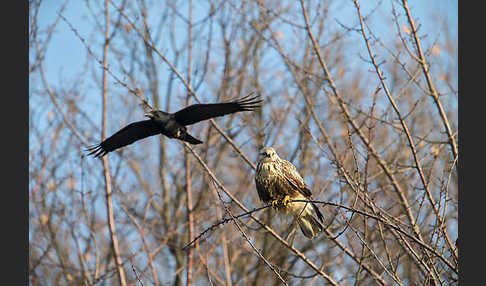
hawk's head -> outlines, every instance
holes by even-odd
[[[258,162],[263,163],[276,161],[280,158],[279,157],[276,152],[272,147],[265,147],[261,149],[258,156]]]

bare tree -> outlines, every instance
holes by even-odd
[[[29,284],[34,285],[458,285],[459,273],[458,226],[457,33],[457,4],[449,2],[443,6],[398,0],[378,1],[265,1],[261,0],[239,1],[67,1],[58,5],[35,0],[29,1],[29,135]],[[204,144],[194,146],[161,136],[146,138],[107,156],[101,161],[84,155],[85,147],[96,143],[132,121],[141,120],[146,104],[165,111],[177,110],[189,104],[224,101],[257,91],[265,99],[259,112],[241,112],[188,127]],[[312,189],[313,197],[325,217],[325,232],[311,241],[292,229],[293,222],[259,201],[253,178],[258,149],[272,145],[282,158],[292,161]],[[81,64],[56,70],[56,60],[67,52],[59,35],[69,36],[70,44],[81,48],[84,54],[70,55]]]

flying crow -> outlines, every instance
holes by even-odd
[[[189,134],[185,126],[189,125],[212,118],[242,111],[252,111],[260,108],[261,100],[258,95],[251,97],[252,93],[242,98],[231,102],[208,104],[197,104],[191,105],[174,113],[169,113],[158,110],[154,110],[144,114],[150,119],[129,124],[99,144],[88,147],[89,155],[93,155],[96,157],[102,157],[110,152],[135,142],[141,139],[158,134],[162,134],[170,138],[175,138],[193,144],[199,144],[204,143]]]
[[[292,163],[279,157],[276,152],[272,147],[265,147],[259,152],[257,169],[255,175],[255,181],[256,187],[260,200],[266,203],[272,203],[272,205],[277,211],[292,215],[296,219],[299,226],[304,235],[311,239],[323,230],[323,225],[319,222],[323,222],[323,217],[317,206],[313,203],[303,202],[289,202],[289,200],[310,200],[312,195],[310,190]]]

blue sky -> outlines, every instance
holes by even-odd
[[[64,21],[60,20],[49,46],[44,65],[49,79],[52,84],[59,82],[61,74],[64,80],[77,75],[83,67],[87,52],[85,48],[79,39]],[[449,0],[438,0],[432,1],[409,1],[409,5],[414,16],[422,23],[424,32],[432,34],[440,31],[434,30],[437,24],[431,16],[436,13],[442,15],[446,14],[448,18],[448,23],[447,28],[457,35],[458,8],[457,1]],[[87,1],[69,1],[63,14],[83,37],[89,39],[92,34],[93,25],[92,16],[86,5]],[[54,21],[61,6],[62,2],[54,1],[43,1],[39,15],[38,22],[41,29]],[[332,15],[342,23],[356,23],[356,17],[351,5],[342,5],[342,15]],[[374,6],[376,1],[360,1],[362,11],[365,14]],[[385,9],[390,6],[390,1],[383,1]],[[101,45],[95,48],[95,52],[101,53]],[[372,26],[376,31],[380,31],[380,25]],[[91,3],[92,6],[101,5],[101,3]],[[197,8],[194,13],[197,19]],[[386,29],[381,30],[386,33]]]

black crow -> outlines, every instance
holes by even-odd
[[[88,147],[89,155],[93,155],[96,157],[102,157],[110,152],[130,144],[141,139],[158,134],[162,134],[170,138],[175,138],[193,144],[199,144],[204,143],[189,134],[185,126],[193,124],[208,119],[242,111],[252,111],[260,108],[261,99],[257,96],[251,97],[252,93],[242,98],[231,102],[208,104],[197,104],[191,105],[174,113],[169,113],[158,110],[154,110],[143,114],[151,119],[129,124],[99,144]]]

